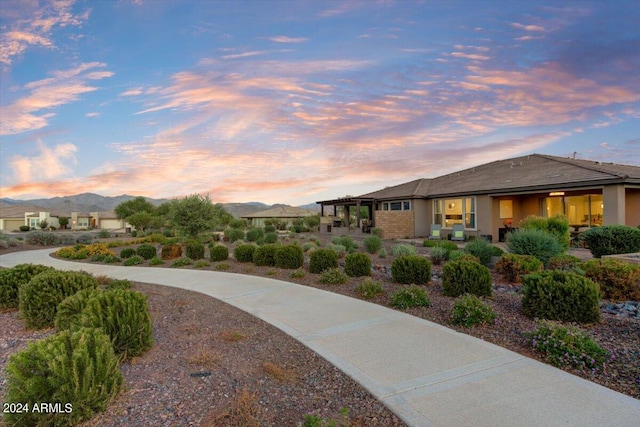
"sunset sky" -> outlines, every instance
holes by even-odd
[[[159,198],[208,193],[214,202],[306,203],[364,193],[418,178],[428,178],[487,162],[535,152],[554,155],[640,165],[640,0],[576,1],[320,1],[4,0],[0,1],[0,197],[26,199],[92,192],[107,196],[127,194]]]

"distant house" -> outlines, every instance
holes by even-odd
[[[599,225],[618,224],[636,226],[640,225],[640,167],[536,154],[497,161],[430,179],[419,179],[358,196],[317,202],[321,207],[321,232],[338,234],[363,232],[361,208],[367,208],[372,226],[382,228],[385,238],[422,237],[428,235],[431,224],[440,224],[445,234],[450,233],[454,224],[464,224],[465,235],[484,236],[494,241],[503,236],[506,222],[517,226],[519,221],[530,215],[551,216],[564,213],[576,230]],[[350,223],[354,210],[356,219],[354,224]]]
[[[0,230],[5,231],[17,231],[22,226],[28,226],[34,229],[38,229],[41,221],[46,220],[48,225],[56,228],[60,228],[59,217],[67,217],[69,220],[68,229],[86,229],[93,228],[98,229],[117,230],[132,227],[123,220],[117,219],[115,213],[111,212],[92,212],[88,213],[74,212],[66,214],[53,213],[44,211],[29,210],[25,211],[25,206],[4,206],[0,207]],[[31,209],[31,207],[26,207],[26,209]]]
[[[307,209],[289,206],[278,206],[266,210],[241,216],[241,218],[246,219],[250,222],[251,225],[260,227],[264,226],[266,220],[279,220],[282,224],[290,225],[294,219],[303,218],[310,216],[316,215],[319,213]]]

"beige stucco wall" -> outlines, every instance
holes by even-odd
[[[100,228],[110,230],[123,228],[122,221],[117,219],[101,219],[100,222]]]
[[[18,219],[8,218],[6,219],[1,219],[0,222],[0,230],[8,231],[12,231],[19,230],[19,226],[25,225],[24,219]]]
[[[415,237],[414,218],[414,210],[409,211],[375,211],[375,225],[383,230],[383,239],[404,238],[408,238]]]
[[[413,207],[414,213],[414,237],[428,237],[430,230],[430,225],[432,222],[432,207],[433,203],[429,200],[412,200]]]
[[[610,185],[603,188],[604,216],[603,225],[625,224],[625,215],[626,211],[625,206],[625,189],[623,185]]]

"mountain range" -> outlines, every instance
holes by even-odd
[[[84,193],[70,196],[47,198],[24,200],[19,200],[7,198],[0,198],[0,208],[5,207],[14,207],[25,206],[25,211],[36,211],[38,210],[59,213],[82,212],[92,212],[113,211],[118,204],[136,198],[128,194],[112,197],[103,196],[92,193]],[[247,203],[222,203],[223,207],[231,214],[236,217],[253,213],[279,206],[287,206],[280,204],[269,205],[259,202],[249,202]],[[171,201],[168,199],[156,199],[144,197],[155,206]],[[316,211],[319,211],[319,206],[315,204],[309,204],[298,207]]]

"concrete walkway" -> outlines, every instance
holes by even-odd
[[[315,351],[361,384],[409,425],[422,427],[437,426],[509,426],[640,426],[640,401],[497,346],[413,316],[370,303],[317,289],[271,279],[220,272],[143,267],[125,267],[77,263],[57,260],[48,256],[52,249],[12,253],[0,256],[0,265],[8,267],[27,262],[49,265],[59,269],[84,270],[94,274],[192,290],[224,301],[274,325]]]

